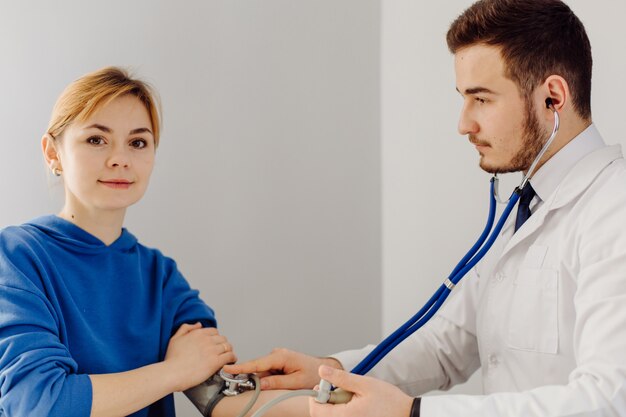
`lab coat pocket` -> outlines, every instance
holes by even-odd
[[[521,268],[514,282],[514,294],[510,312],[509,321],[508,344],[509,348],[543,353],[556,354],[558,349],[558,271],[550,269],[528,268]]]

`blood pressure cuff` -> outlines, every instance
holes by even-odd
[[[204,417],[210,417],[213,410],[216,405],[224,396],[222,392],[226,385],[224,380],[217,374],[200,384],[184,391],[184,393],[201,413]]]

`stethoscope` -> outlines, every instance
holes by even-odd
[[[515,189],[507,202],[500,200],[497,173],[493,176],[490,182],[490,208],[486,227],[474,245],[456,266],[452,272],[424,306],[410,319],[385,339],[356,366],[350,371],[355,374],[363,375],[367,373],[395,347],[429,321],[440,308],[452,290],[461,280],[484,256],[490,249],[501,231],[512,210],[518,201],[522,192],[535,170],[537,165],[557,135],[559,128],[559,115],[549,97],[546,101],[546,106],[554,112],[554,126],[551,135],[536,157],[519,185]],[[493,227],[497,201],[506,205],[494,229]]]

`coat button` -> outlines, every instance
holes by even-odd
[[[499,272],[495,274],[494,278],[494,282],[498,283],[503,281],[504,279],[504,274],[501,272]]]
[[[489,354],[488,358],[488,362],[490,367],[496,367],[499,363],[499,359],[497,355],[493,354]]]

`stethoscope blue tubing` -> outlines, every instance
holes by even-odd
[[[356,366],[352,369],[352,373],[360,375],[366,374],[400,343],[424,325],[439,309],[452,290],[444,282],[421,309],[405,323],[385,339]],[[474,245],[456,266],[448,278],[453,284],[457,285],[467,273],[471,269],[479,262],[490,249],[500,233],[511,212],[519,199],[521,191],[519,187],[513,192],[495,228],[492,230],[495,218],[496,205],[495,192],[495,181],[492,177],[490,188],[490,208],[486,227]]]

